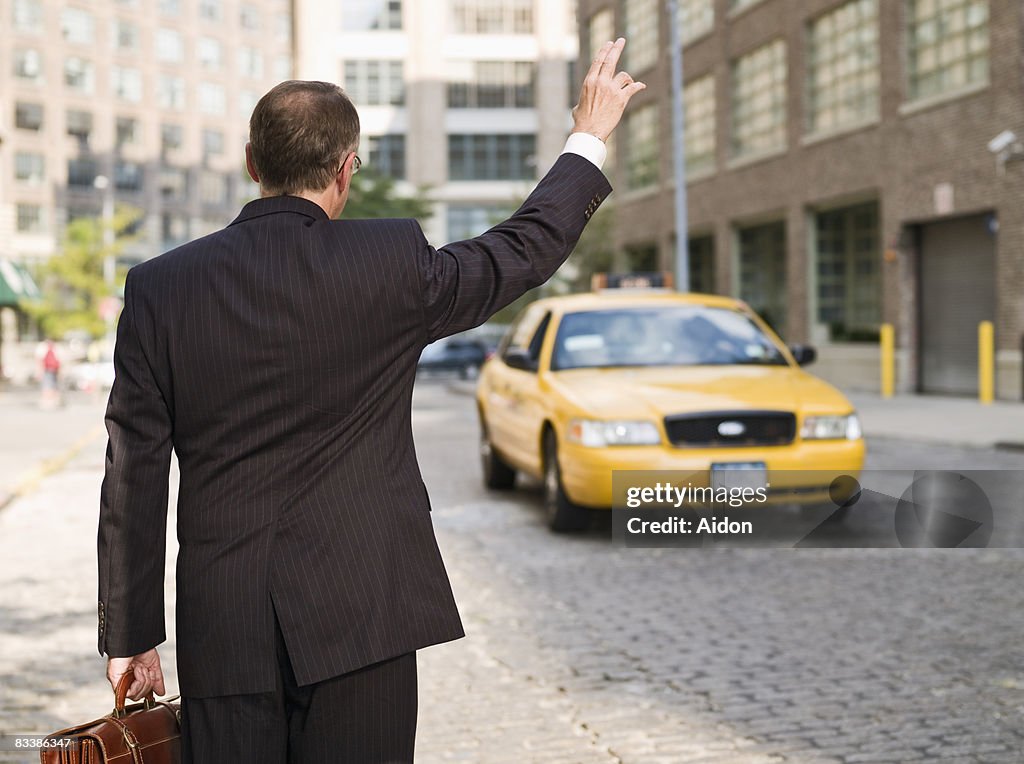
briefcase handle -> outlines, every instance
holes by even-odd
[[[134,679],[134,672],[131,664],[119,680],[114,690],[115,698],[115,705],[112,713],[115,718],[120,718],[126,715],[125,707],[127,698],[127,694]],[[146,710],[153,708],[156,704],[152,690],[144,697],[144,706]]]

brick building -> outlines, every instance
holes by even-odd
[[[991,319],[996,327],[996,396],[1017,401],[1022,397],[1021,350],[1024,320],[1024,147],[1010,134],[990,149],[989,142],[1006,130],[1024,138],[1024,5],[1017,0],[679,0],[685,71],[686,140],[692,289],[739,295],[767,318],[788,341],[813,342],[819,349],[818,373],[849,388],[877,389],[879,377],[878,328],[883,321],[896,326],[898,390],[966,394],[977,393],[978,322]],[[588,61],[595,45],[621,34],[629,39],[623,68],[650,86],[635,99],[614,145],[616,241],[622,268],[671,268],[674,261],[673,185],[668,15],[661,0],[580,0],[581,60]]]

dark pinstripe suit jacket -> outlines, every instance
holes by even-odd
[[[418,357],[427,342],[474,326],[551,276],[572,250],[590,215],[611,190],[602,172],[578,154],[564,154],[513,216],[479,237],[434,250],[414,220],[330,220],[318,205],[294,196],[251,201],[229,227],[130,269],[115,350],[116,378],[105,415],[109,437],[99,523],[99,652],[114,656],[136,655],[164,641],[164,572],[169,460],[172,447],[179,461],[177,593],[177,652],[180,692],[197,697],[273,690],[276,682],[272,598],[299,684],[318,681],[425,646],[461,637],[463,631],[432,529],[428,496],[417,465],[411,427],[411,397]]]

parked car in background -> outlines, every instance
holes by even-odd
[[[422,353],[419,363],[419,369],[423,371],[455,373],[462,379],[475,379],[492,349],[481,339],[474,338],[464,334],[441,339],[427,346]]]

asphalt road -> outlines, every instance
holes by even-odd
[[[417,448],[431,494],[435,527],[466,627],[468,638],[421,651],[418,762],[697,764],[861,762],[1021,762],[1024,758],[1024,664],[1020,636],[1024,622],[1024,552],[1016,550],[792,549],[625,549],[612,542],[607,526],[575,537],[555,536],[545,528],[536,487],[493,495],[482,488],[476,457],[476,421],[471,397],[452,394],[443,380],[428,380],[416,389],[414,418]],[[78,400],[70,414],[32,411],[22,400],[0,399],[0,418],[29,434],[34,448],[59,443],[61,449],[39,454],[53,465],[0,513],[0,733],[44,733],[103,714],[111,704],[95,642],[95,522],[105,443],[102,436],[80,445],[103,406]],[[896,470],[1024,466],[1020,455],[893,442],[870,443],[872,464]],[[168,554],[168,634],[174,634],[173,532]],[[174,636],[159,649],[174,693]],[[20,458],[17,438],[0,439],[0,459]],[[31,756],[0,752],[0,761],[32,761]],[[73,445],[65,459],[51,459]]]

